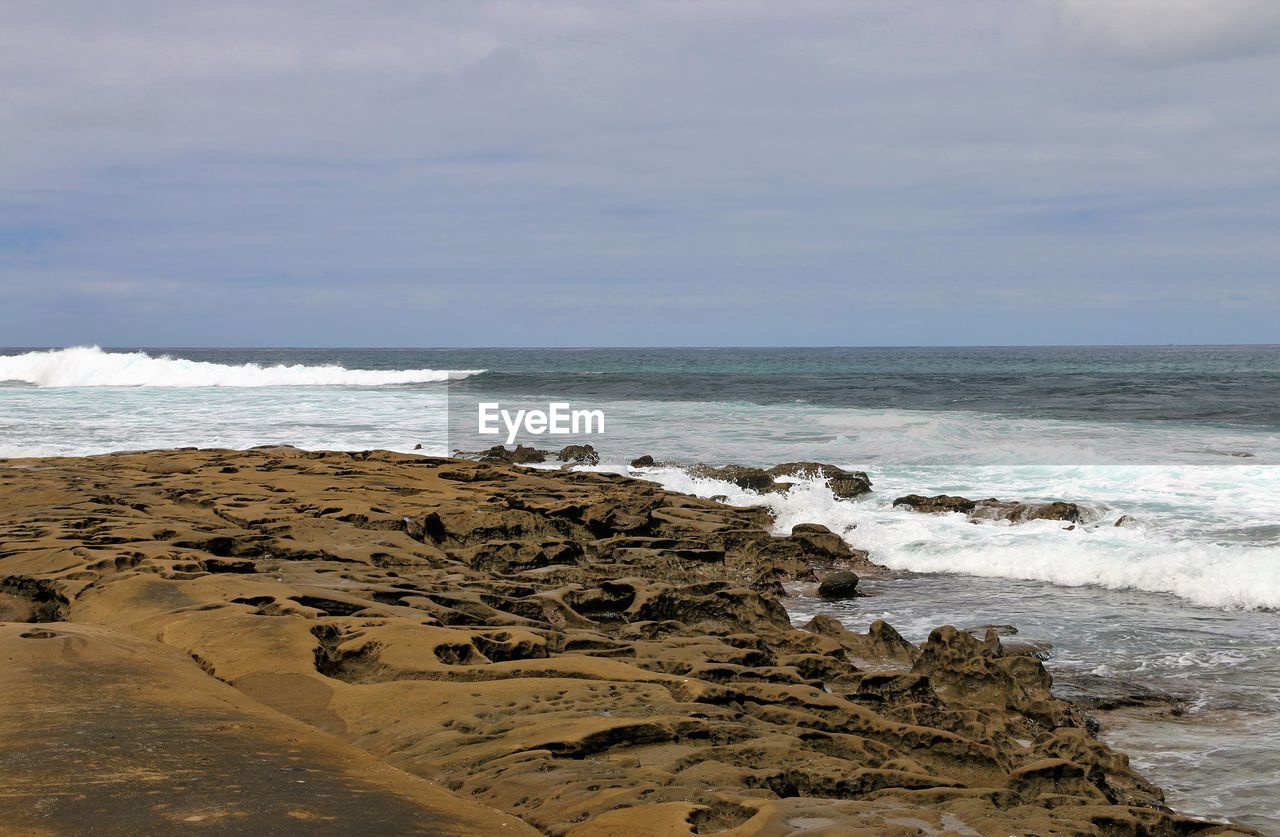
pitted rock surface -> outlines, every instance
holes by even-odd
[[[0,605],[7,620],[0,646],[10,651],[0,729],[26,731],[0,745],[0,813],[7,823],[29,823],[38,809],[53,832],[99,808],[111,834],[207,821],[302,833],[341,832],[366,809],[384,811],[407,831],[491,834],[789,834],[801,825],[844,834],[923,833],[1157,834],[1226,833],[1229,829],[1174,815],[1124,757],[1090,736],[1079,711],[1048,693],[1049,678],[1036,658],[1008,654],[993,631],[985,640],[943,627],[918,649],[881,621],[859,635],[827,616],[795,629],[775,594],[778,579],[810,577],[842,550],[816,527],[775,538],[767,512],[667,492],[655,484],[606,474],[533,471],[508,465],[376,452],[351,454],[266,447],[243,452],[181,450],[84,458],[0,461]],[[118,721],[99,706],[77,713],[98,687],[112,691],[124,719],[164,718],[176,733],[156,736],[151,758],[168,777],[147,797],[147,775],[121,773],[106,736]],[[110,805],[111,793],[73,800],[55,789],[86,778],[111,779],[128,804]],[[74,744],[87,749],[79,767],[29,756]],[[228,766],[257,759],[235,799],[227,790]],[[308,776],[322,784],[326,803],[307,793]],[[189,782],[173,780],[175,765],[190,771]]]

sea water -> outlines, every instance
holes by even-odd
[[[772,507],[780,533],[801,522],[821,522],[899,573],[888,583],[867,582],[872,597],[834,605],[797,596],[789,603],[796,619],[831,612],[855,630],[883,617],[917,641],[936,625],[1015,624],[1022,636],[1054,643],[1047,666],[1065,681],[1079,672],[1117,677],[1169,692],[1187,703],[1184,715],[1110,722],[1104,731],[1184,811],[1280,831],[1280,449],[1280,347],[1149,347],[1145,348],[384,350],[357,349],[9,350],[0,353],[0,456],[74,455],[178,446],[241,448],[277,442],[315,449],[386,449],[440,454],[475,441],[475,404],[482,400],[519,408],[559,401],[605,413],[606,433],[589,439],[602,453],[601,469],[627,473],[630,459],[648,453],[661,462],[765,465],[808,459],[869,471],[875,491],[854,501],[837,501],[821,483],[802,483],[785,495],[759,495],[662,466],[634,472],[674,489]],[[1056,520],[1011,524],[914,513],[891,505],[903,493],[945,493],[1013,500],[1067,500],[1085,505],[1088,519],[1074,527]],[[520,440],[549,448],[562,440],[526,437]]]

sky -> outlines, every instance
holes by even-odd
[[[323,346],[862,345],[1280,343],[1280,3],[1275,0],[592,0],[169,3],[110,0],[0,0],[0,346]]]

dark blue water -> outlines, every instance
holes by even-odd
[[[147,349],[148,353],[222,364],[336,364],[351,369],[486,369],[485,373],[454,384],[461,392],[506,397],[547,396],[579,401],[656,400],[773,404],[800,402],[818,406],[982,411],[1036,418],[1207,422],[1280,426],[1280,346],[1210,346],[1206,347],[1060,347],[876,348],[446,349]]]

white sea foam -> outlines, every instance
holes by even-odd
[[[154,357],[142,352],[105,352],[97,347],[76,347],[0,357],[0,381],[16,381],[48,388],[121,386],[132,387],[253,387],[288,386],[375,386],[435,382],[476,374],[484,370],[354,370],[335,365],[311,366],[301,364],[264,366],[258,364],[228,365],[161,356]]]
[[[1097,524],[1071,527],[1059,521],[1036,521],[1015,525],[1002,522],[974,523],[961,514],[928,515],[892,507],[893,485],[871,497],[850,501],[836,500],[821,481],[804,481],[783,494],[758,495],[726,482],[693,478],[679,469],[653,469],[646,474],[669,488],[705,496],[723,495],[733,504],[768,506],[774,512],[780,534],[803,522],[823,523],[855,546],[871,550],[874,560],[894,569],[1047,582],[1063,586],[1093,586],[1172,594],[1196,604],[1220,608],[1280,608],[1280,546],[1269,544],[1224,544],[1186,537],[1186,526],[1194,525],[1175,514],[1156,514],[1138,526],[1117,527],[1112,524],[1123,509],[1109,509]],[[1132,487],[1136,472],[1152,472],[1156,469],[1123,469],[1120,484]],[[1155,474],[1147,473],[1148,489],[1154,488]],[[1042,499],[1008,493],[1010,499]],[[1264,508],[1274,508],[1274,493]],[[1210,516],[1226,510],[1208,508]]]

